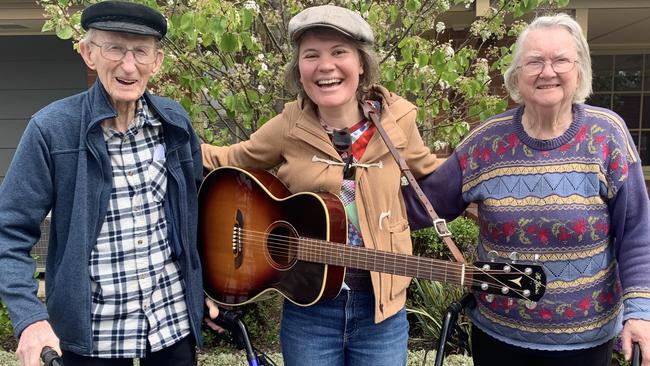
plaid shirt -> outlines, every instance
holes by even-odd
[[[184,286],[178,265],[172,258],[172,252],[167,239],[167,226],[164,207],[167,179],[163,133],[161,124],[148,108],[143,97],[138,102],[135,118],[124,133],[104,127],[104,135],[112,166],[113,186],[107,214],[89,262],[92,294],[92,323],[94,350],[92,356],[106,358],[139,358],[145,356],[148,341],[152,352],[168,347],[191,333],[184,293]]]

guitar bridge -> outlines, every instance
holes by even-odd
[[[232,246],[232,250],[235,264],[235,268],[239,268],[242,264],[243,260],[243,215],[242,213],[238,208],[236,216],[236,221],[233,227]]]

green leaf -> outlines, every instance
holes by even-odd
[[[207,27],[211,32],[216,33],[217,38],[220,37],[221,33],[223,33],[226,28],[225,24],[225,18],[222,16],[216,16],[210,19]]]
[[[68,39],[72,38],[73,32],[73,28],[70,26],[64,26],[62,27],[58,27],[56,30],[56,35],[61,39],[67,40]]]
[[[416,12],[421,6],[420,1],[418,0],[407,0],[406,5],[406,9],[411,12]]]
[[[181,17],[180,27],[182,31],[186,32],[192,29],[194,29],[194,17],[193,13],[189,12],[188,13],[184,13]]]
[[[256,89],[247,89],[246,92],[247,97],[250,101],[254,103],[259,101],[259,95]]]
[[[48,32],[53,30],[54,28],[54,22],[50,19],[49,19],[45,21],[41,30],[41,32]]]
[[[424,53],[419,53],[418,56],[418,66],[421,67],[425,66],[428,64],[430,56]]]
[[[413,53],[413,49],[410,45],[406,44],[405,44],[403,48],[400,49],[401,57],[402,55],[403,61],[404,61],[408,63],[412,63],[413,59],[412,55]]]
[[[240,36],[243,44],[246,48],[250,50],[254,50],[255,48],[251,34],[249,32],[245,31],[246,32],[242,32]]]
[[[450,105],[450,103],[448,99],[447,98],[443,98],[441,102],[442,109],[445,111],[449,111]]]
[[[214,134],[213,130],[209,129],[205,131],[204,138],[208,144],[214,142]]]
[[[224,33],[221,35],[221,39],[219,45],[221,50],[225,52],[234,52],[238,50],[239,50],[240,46],[239,44],[239,40],[236,34],[230,33]]]
[[[389,11],[391,23],[394,23],[397,19],[399,15],[399,11],[397,5],[393,5],[395,4],[389,6]]]
[[[248,9],[242,9],[240,12],[240,17],[243,30],[244,29],[249,29],[252,25],[254,18],[254,14]]]
[[[420,83],[418,79],[414,77],[409,77],[411,78],[407,78],[406,82],[406,86],[409,91],[413,93],[417,93],[421,88],[420,87]]]
[[[207,17],[201,14],[196,14],[194,17],[193,22],[193,28],[199,31],[203,31],[204,30],[208,22]]]
[[[383,81],[387,82],[388,81],[394,81],[395,79],[395,69],[393,68],[384,68],[383,73]]]
[[[431,115],[435,117],[436,116],[439,114],[439,102],[437,101],[433,101],[430,108]]]

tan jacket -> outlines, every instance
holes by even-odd
[[[342,183],[344,168],[340,165],[327,164],[326,160],[343,162],[320,123],[311,102],[298,100],[286,104],[282,113],[267,122],[246,141],[226,147],[203,145],[203,160],[206,167],[213,168],[226,165],[248,168],[270,169],[277,167],[277,176],[293,193],[309,191],[315,192],[324,191],[339,195]],[[356,198],[361,232],[365,247],[399,253],[412,254],[412,245],[403,199],[400,192],[401,177],[399,168],[379,134],[374,133],[360,162],[371,165],[365,168],[357,166],[355,179],[357,183]],[[374,89],[383,96],[381,122],[388,135],[416,178],[431,172],[441,163],[423,142],[416,125],[416,106],[378,85]],[[379,322],[394,314],[404,306],[410,278],[371,272],[375,300],[375,321]]]

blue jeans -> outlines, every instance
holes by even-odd
[[[398,366],[407,364],[407,346],[409,326],[404,308],[391,317],[378,324],[374,324],[374,296],[372,292],[343,290],[335,299],[323,301],[309,307],[302,307],[285,300],[281,325],[281,344],[285,366]]]

